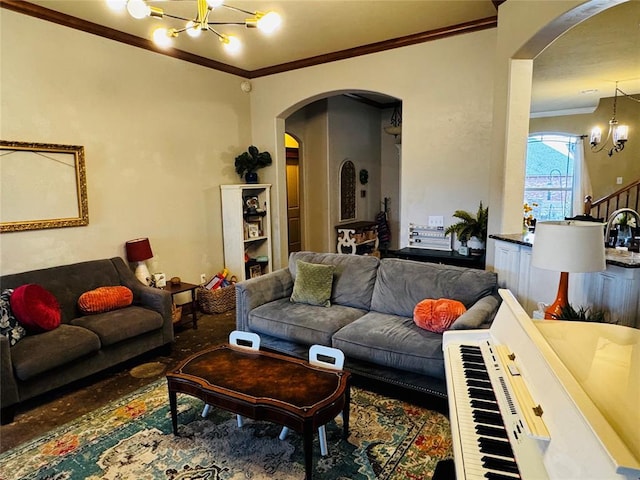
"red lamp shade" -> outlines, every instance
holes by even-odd
[[[129,262],[139,262],[147,260],[153,257],[153,254],[151,248],[150,243],[148,238],[138,238],[140,239],[131,240],[126,242],[126,250],[127,258]]]

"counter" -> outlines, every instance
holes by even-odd
[[[607,265],[612,265],[624,268],[640,268],[640,253],[636,252],[623,251],[610,248],[605,248],[605,256]],[[527,234],[501,234],[489,235],[489,238],[524,246],[532,247],[534,242],[535,237],[535,233],[529,233]]]
[[[569,277],[569,302],[575,307],[582,306],[605,310],[608,322],[632,327],[640,328],[640,254],[607,248],[606,253],[606,268],[603,272],[583,273],[571,273]],[[530,316],[534,316],[534,311],[539,310],[538,303],[551,304],[556,297],[559,281],[560,272],[541,269],[531,266],[532,247],[535,240],[535,234],[495,234],[488,237],[494,241],[494,269],[497,274],[500,287],[510,289]]]

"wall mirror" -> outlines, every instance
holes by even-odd
[[[51,228],[85,226],[89,223],[84,151],[83,146],[13,142],[0,140],[0,219],[0,233]]]

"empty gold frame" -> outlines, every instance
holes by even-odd
[[[0,233],[52,228],[85,226],[89,223],[84,151],[84,147],[80,146],[16,142],[0,140]]]

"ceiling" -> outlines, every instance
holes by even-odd
[[[243,50],[236,56],[228,56],[213,33],[206,33],[195,40],[184,34],[175,39],[174,50],[166,53],[249,78],[415,43],[462,31],[472,31],[495,27],[497,8],[504,0],[324,0],[228,0],[227,4],[249,10],[278,11],[284,19],[280,30],[266,38],[261,32],[240,27],[218,27],[220,33],[236,33],[243,43]],[[640,0],[631,0],[584,21],[559,38],[534,60],[532,114],[543,116],[547,112],[596,107],[599,97],[613,97],[616,79],[620,81],[619,87],[627,93],[640,94]],[[146,48],[157,49],[147,40],[159,23],[169,23],[168,19],[133,19],[125,12],[118,14],[109,9],[104,0],[32,0],[28,3],[15,0],[2,0],[2,6],[44,18],[60,12],[63,16],[53,21]],[[196,2],[192,0],[160,0],[147,3],[163,8],[165,12],[190,18],[195,16]],[[210,21],[242,21],[247,17],[219,8],[211,14]],[[387,106],[390,99],[383,96],[372,96],[371,100]]]

